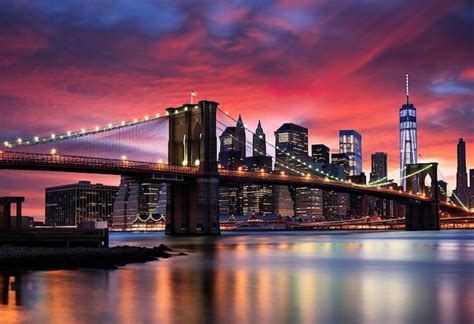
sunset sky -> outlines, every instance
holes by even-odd
[[[454,189],[456,166],[456,145],[460,136],[467,142],[467,168],[474,168],[474,7],[471,1],[402,1],[396,0],[334,1],[180,1],[72,0],[50,1],[18,1],[0,1],[0,141],[44,135],[114,122],[164,111],[166,107],[180,105],[188,101],[191,88],[198,92],[198,99],[215,100],[232,115],[242,114],[245,124],[254,129],[259,118],[270,140],[272,132],[283,122],[293,122],[309,128],[310,143],[323,143],[337,150],[339,129],[354,129],[363,135],[364,171],[370,174],[370,154],[380,150],[388,153],[391,172],[399,167],[398,110],[405,101],[405,72],[410,74],[410,97],[418,112],[418,149],[423,161],[438,161],[443,173]],[[0,195],[25,195],[27,201],[24,214],[38,216],[44,214],[44,187],[73,182],[80,179],[118,184],[118,178],[76,174],[0,171]]]

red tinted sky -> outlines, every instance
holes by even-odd
[[[325,143],[336,150],[338,129],[355,129],[363,135],[364,170],[370,172],[370,154],[376,151],[388,151],[391,171],[398,168],[398,111],[404,100],[404,73],[410,72],[412,101],[418,109],[419,152],[425,160],[437,160],[453,188],[456,162],[456,144],[460,136],[467,141],[468,167],[474,168],[474,35],[474,6],[468,1],[277,1],[156,1],[107,0],[87,3],[79,0],[57,1],[13,1],[0,3],[0,101],[2,141],[80,128],[162,111],[164,107],[182,104],[188,100],[190,89],[196,89],[200,97],[217,101],[233,115],[241,113],[247,125],[254,128],[260,118],[266,132],[271,133],[283,122],[291,121],[310,128],[310,143]],[[0,171],[0,195],[26,195],[26,214],[43,215],[44,187],[84,179],[117,184],[117,178],[65,174]]]

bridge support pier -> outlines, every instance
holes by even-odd
[[[425,198],[417,200],[413,199],[406,205],[405,226],[405,230],[409,231],[420,230],[440,230],[439,197],[437,171],[438,163],[421,163],[417,164],[407,164],[406,174],[412,174],[414,175],[407,179],[407,191],[415,193]]]
[[[169,116],[169,164],[174,165],[199,167],[199,174],[197,178],[191,178],[182,183],[172,183],[168,185],[167,222],[165,230],[167,234],[219,234],[218,201],[217,147],[216,128],[216,118],[217,102],[201,101],[196,105],[187,104],[177,108],[167,108]]]
[[[405,222],[405,230],[409,231],[424,230],[440,230],[439,207],[439,202],[425,202],[415,201],[407,204]]]

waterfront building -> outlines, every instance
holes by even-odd
[[[383,179],[386,180],[388,172],[387,159],[387,153],[383,152],[377,152],[372,154],[371,159],[371,164],[370,183],[372,183]]]
[[[417,164],[417,128],[416,109],[414,105],[409,102],[408,73],[406,76],[406,103],[400,109],[400,113],[399,117],[400,123],[400,183],[403,188],[406,189],[406,182],[405,178],[406,174],[406,164]]]
[[[92,184],[88,181],[81,181],[77,183],[45,188],[45,224],[52,226],[75,226],[79,225],[83,222],[94,221],[107,221],[110,226],[112,221],[113,207],[114,202],[117,195],[118,187],[99,184]]]
[[[330,148],[323,144],[313,144],[311,147],[311,154],[314,161],[315,162],[325,164],[330,164]]]
[[[359,175],[362,171],[362,137],[357,131],[353,130],[339,130],[339,143],[340,153],[346,153],[349,159],[349,175]]]
[[[115,230],[122,230],[124,231],[131,230],[133,225],[137,226],[137,223],[143,223],[153,219],[155,220],[166,217],[167,184],[161,183],[149,182],[148,180],[135,177],[122,176],[121,179],[117,196],[115,200],[113,209],[112,228]]]

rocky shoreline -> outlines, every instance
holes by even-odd
[[[166,246],[162,244],[160,246],[151,248],[130,246],[120,246],[108,248],[80,247],[65,248],[47,247],[10,247],[6,246],[0,247],[0,271],[9,272],[40,270],[74,270],[83,268],[112,270],[131,263],[140,263],[186,254],[181,252],[176,253]]]

